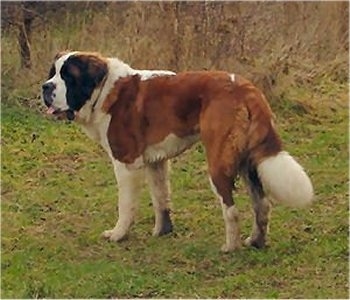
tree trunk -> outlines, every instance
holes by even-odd
[[[21,59],[21,66],[27,68],[31,68],[32,64],[31,57],[30,42],[31,44],[31,33],[32,25],[34,18],[34,14],[32,10],[31,9],[31,3],[22,3],[21,8],[21,12],[20,17],[21,19],[19,24],[18,43],[19,43]]]

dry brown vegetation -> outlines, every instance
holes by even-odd
[[[39,87],[45,76],[50,63],[55,53],[63,49],[73,49],[97,51],[110,56],[117,56],[137,68],[182,70],[221,69],[243,74],[257,83],[268,95],[270,99],[279,99],[290,86],[315,85],[323,78],[343,83],[348,80],[348,2],[45,2],[18,3],[2,2],[2,84],[4,100],[35,98],[39,92]]]

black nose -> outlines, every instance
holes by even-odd
[[[42,87],[43,92],[47,92],[45,93],[52,92],[54,90],[55,86],[55,84],[51,82],[47,82],[43,84]]]

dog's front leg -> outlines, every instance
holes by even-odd
[[[119,241],[124,239],[127,235],[131,225],[132,225],[137,210],[139,197],[144,183],[144,169],[142,168],[137,169],[129,168],[123,163],[113,159],[114,170],[118,185],[118,220],[115,226],[112,230],[107,230],[103,232],[103,237],[104,237],[112,241]]]
[[[168,160],[164,160],[158,162],[146,164],[146,175],[151,194],[153,206],[155,213],[155,226],[153,230],[153,236],[159,236],[164,235],[172,232],[173,227],[172,222],[170,216],[170,185],[168,175]]]

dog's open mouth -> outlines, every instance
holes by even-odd
[[[54,107],[56,106],[51,105],[47,110],[46,112],[47,114],[56,116],[59,120],[67,118],[69,121],[74,120],[75,116],[75,115],[74,111],[70,109],[66,110],[62,110],[59,108]]]
[[[49,107],[48,108],[46,112],[47,114],[51,115],[55,115],[65,112],[60,109],[55,107],[56,106],[53,106],[53,105]]]

